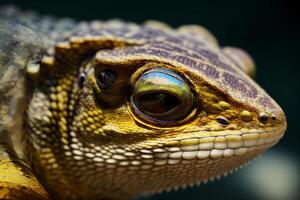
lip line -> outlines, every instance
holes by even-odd
[[[223,158],[225,159],[234,156],[240,156],[244,155],[248,153],[255,154],[260,154],[271,147],[275,145],[278,141],[276,138],[270,141],[266,141],[263,143],[250,146],[245,146],[243,145],[239,147],[235,148],[228,147],[221,149],[215,148],[214,143],[211,149],[183,149],[182,146],[172,147],[166,149],[162,152],[156,152],[153,149],[153,154],[156,159],[154,159],[155,165],[167,164],[164,162],[171,162],[168,164],[175,164],[180,162],[180,160],[185,160],[189,161],[194,160],[201,160],[214,159]]]
[[[286,126],[282,126],[281,128],[274,129],[261,131],[251,132],[242,132],[239,134],[228,134],[215,136],[209,135],[211,136],[196,137],[174,138],[170,140],[166,140],[165,142],[162,142],[162,145],[169,148],[176,147],[180,148],[184,146],[189,147],[198,145],[203,144],[209,144],[209,143],[214,146],[213,147],[209,149],[205,149],[207,150],[218,149],[222,150],[223,149],[221,148],[215,148],[216,143],[216,138],[220,137],[224,137],[225,141],[220,143],[222,144],[226,144],[226,148],[222,148],[226,149],[230,148],[233,149],[233,146],[232,148],[234,142],[238,143],[242,143],[242,145],[238,145],[237,149],[238,148],[243,148],[258,147],[264,145],[278,142],[283,136],[286,128]],[[181,142],[185,140],[192,140],[194,139],[199,141],[194,144],[182,145]],[[243,138],[243,136],[248,134],[259,134],[253,139],[247,139]],[[231,136],[235,137],[236,140],[232,142],[226,140],[226,136]],[[201,142],[200,140],[204,138],[211,138],[212,141],[206,142]],[[255,144],[251,144],[245,145],[245,143],[251,141],[255,141]],[[168,145],[168,142],[176,142],[179,144],[169,145]],[[268,134],[263,137],[262,136],[261,138],[262,134]],[[201,150],[200,146],[197,150]]]

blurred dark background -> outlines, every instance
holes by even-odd
[[[48,0],[0,0],[0,5],[13,4],[23,9],[30,9],[35,10],[42,14],[47,14],[74,18],[78,20],[106,19],[117,18],[140,23],[148,19],[153,19],[163,21],[175,27],[185,24],[200,24],[215,34],[222,46],[235,46],[243,48],[251,54],[256,61],[257,69],[257,82],[281,105],[287,116],[288,122],[288,130],[285,136],[277,146],[247,167],[226,178],[198,187],[142,198],[146,200],[163,199],[167,200],[172,199],[246,199],[297,199],[300,176],[300,135],[298,131],[300,124],[297,120],[300,115],[300,65],[299,52],[300,38],[299,7],[287,0],[249,0],[245,1],[237,0],[200,0],[196,1],[186,0],[179,1],[147,0],[132,1],[120,0],[103,1],[99,0],[66,1]]]

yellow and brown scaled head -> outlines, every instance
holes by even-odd
[[[233,48],[220,49],[211,35],[205,29],[195,26],[187,26],[174,30],[158,24],[137,26],[133,24],[114,21],[106,23],[96,22],[79,26],[69,38],[56,44],[53,52],[43,58],[44,76],[39,83],[29,110],[31,155],[36,158],[31,162],[40,174],[46,174],[41,180],[58,198],[67,195],[85,198],[99,197],[104,198],[122,198],[201,182],[213,177],[222,175],[252,159],[277,142],[283,135],[286,125],[284,111],[244,72],[253,73],[251,58],[241,50]],[[62,193],[60,188],[67,188]]]

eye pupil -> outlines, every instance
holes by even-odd
[[[107,89],[111,86],[112,86],[116,78],[116,77],[115,73],[111,70],[103,70],[105,71],[101,71],[97,76],[97,81],[99,85],[100,88],[103,89]]]
[[[134,102],[139,108],[145,112],[149,113],[156,114],[164,113],[169,111],[180,104],[180,100],[179,100],[175,97],[172,95],[160,92],[155,93],[145,94],[135,99]]]

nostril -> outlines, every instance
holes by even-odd
[[[267,113],[262,112],[262,113],[259,114],[259,121],[262,123],[267,123],[269,119],[269,117]]]

